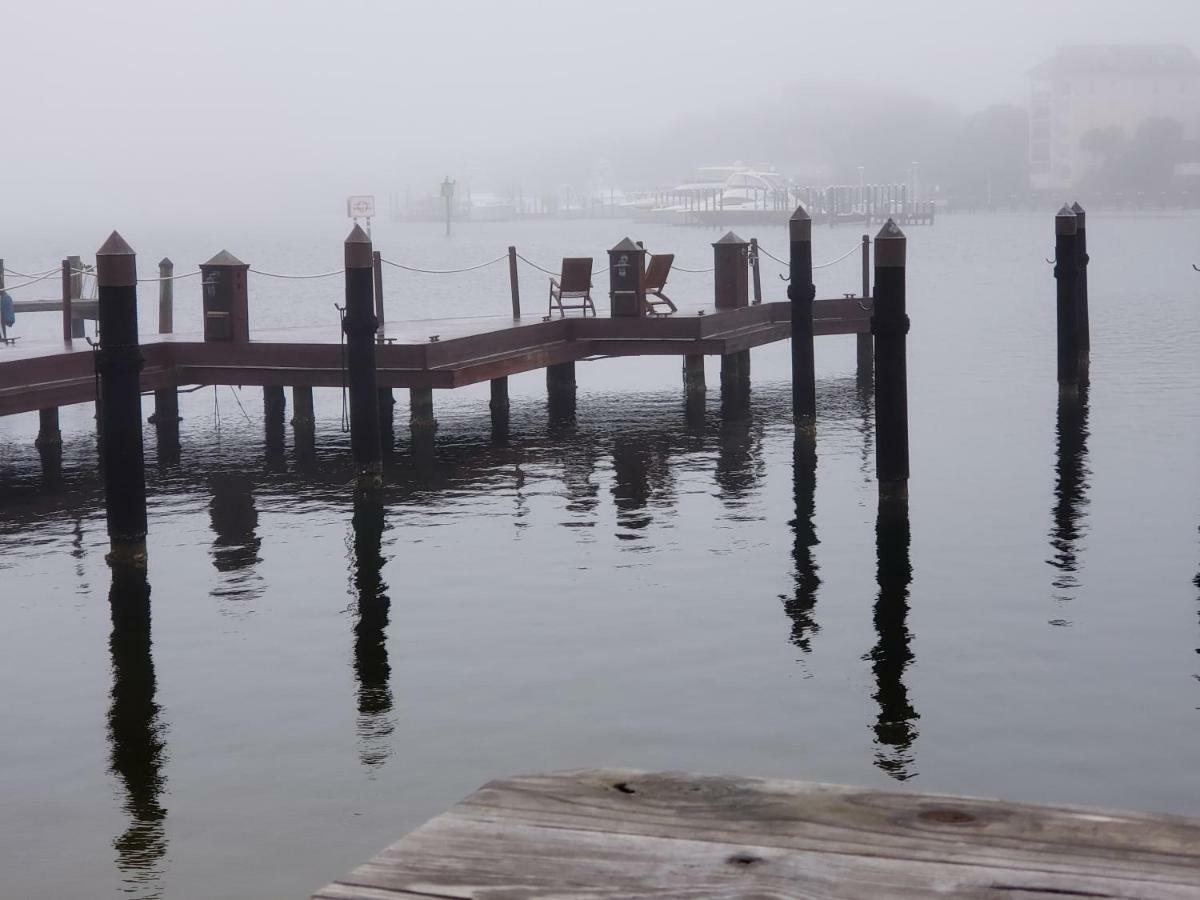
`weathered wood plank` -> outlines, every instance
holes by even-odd
[[[981,799],[898,793],[800,782],[645,773],[617,770],[520,777],[493,782],[315,896],[331,900],[403,898],[412,896],[512,900],[517,898],[714,897],[909,898],[934,896],[1179,898],[1200,896],[1200,820],[1125,812],[1032,806]]]

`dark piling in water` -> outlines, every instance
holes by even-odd
[[[100,344],[95,356],[95,363],[100,383],[102,444],[106,515],[110,545],[109,562],[115,566],[145,568],[147,523],[140,385],[140,375],[143,359],[140,351],[137,318],[137,287],[136,256],[124,239],[115,231],[97,252],[97,274]]]
[[[346,335],[348,380],[350,403],[351,444],[358,489],[376,489],[382,485],[382,455],[376,361],[376,335],[379,323],[375,311],[375,300],[372,243],[361,227],[356,225],[345,241],[345,291],[346,311],[342,326]]]
[[[1054,275],[1057,281],[1056,295],[1057,315],[1057,375],[1060,391],[1070,394],[1077,392],[1080,378],[1080,354],[1078,298],[1078,250],[1077,217],[1071,208],[1064,205],[1055,217],[1055,264]]]
[[[815,294],[812,263],[811,218],[803,206],[798,206],[789,221],[789,282],[788,293],[791,317],[791,347],[792,409],[795,426],[800,431],[815,434],[816,402],[813,309]]]
[[[875,390],[876,418],[876,468],[881,502],[907,500],[909,472],[906,342],[910,322],[906,312],[906,236],[893,220],[889,219],[877,235],[875,241],[875,298],[871,320],[871,332],[874,337],[876,381]]]

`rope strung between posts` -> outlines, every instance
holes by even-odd
[[[345,270],[341,269],[323,273],[297,275],[293,274],[274,273],[253,268],[249,268],[250,272],[267,277],[294,280],[319,279],[343,274]]]
[[[539,271],[552,277],[558,278],[561,277],[560,273],[552,271],[528,259],[519,253],[516,253],[517,258]]]
[[[161,282],[172,281],[195,276],[201,274],[200,270],[196,270],[191,272],[165,277],[138,278],[138,283]]]
[[[827,262],[813,265],[813,270],[829,267],[842,261],[861,249],[861,243],[858,243],[845,253],[837,258]],[[773,254],[760,244],[758,247],[760,253],[785,266],[790,266],[789,261],[780,258]]]
[[[57,273],[61,273],[61,268],[27,281],[14,285],[6,285],[4,290],[8,291],[20,289],[45,280],[51,277]]]
[[[675,270],[690,273],[698,274],[714,272],[716,266],[707,268],[697,269],[687,268],[674,263],[671,267]]]
[[[23,273],[5,265],[5,274],[11,274],[21,278],[39,279],[61,271],[61,265],[41,272],[35,273]]]
[[[380,261],[396,268],[415,273],[438,275],[457,274],[478,270],[495,264],[507,258],[507,253],[494,259],[469,267],[454,269],[428,269],[405,265],[382,257]]]

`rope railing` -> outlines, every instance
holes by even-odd
[[[61,268],[46,273],[40,276],[15,285],[5,285],[4,290],[6,291],[17,290],[43,281],[57,274],[61,274]]]
[[[249,271],[255,274],[267,277],[292,280],[302,280],[319,279],[343,274],[345,270],[340,269],[322,273],[308,274],[290,274],[270,272],[249,267]]]
[[[468,267],[452,269],[429,269],[406,265],[381,257],[381,262],[402,270],[418,273],[436,275],[459,274],[473,271],[491,266],[508,258],[507,253],[482,263]]]
[[[853,246],[849,251],[834,259],[824,263],[813,265],[813,269],[820,269],[832,266],[842,261],[861,249],[861,242]],[[789,266],[790,262],[779,257],[773,254],[760,244],[758,246],[759,252],[773,260],[785,266]]]
[[[40,272],[32,273],[26,273],[18,271],[6,265],[4,269],[6,275],[14,275],[21,278],[34,279],[39,279],[61,271],[61,265]]]
[[[196,270],[190,272],[164,277],[137,278],[139,283],[147,283],[172,281],[196,276],[201,274],[200,270]]]

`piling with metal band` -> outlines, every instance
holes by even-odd
[[[382,447],[380,429],[376,362],[376,336],[378,321],[374,311],[374,294],[371,241],[359,225],[355,225],[345,242],[345,314],[342,325],[346,336],[348,381],[350,400],[351,446],[357,477],[357,484],[360,489],[379,488],[382,483]]]
[[[1087,251],[1086,230],[1086,210],[1076,201],[1071,207],[1076,216],[1077,250],[1077,310],[1079,321],[1079,349],[1082,373],[1085,378],[1090,361],[1090,321],[1088,303],[1088,267],[1090,259]]]
[[[816,404],[813,311],[815,292],[812,263],[811,218],[803,206],[798,206],[789,220],[789,279],[788,295],[790,303],[791,325],[792,408],[794,421],[797,427],[808,430],[815,429]]]
[[[143,360],[140,350],[137,317],[136,258],[134,252],[115,230],[96,254],[100,341],[95,357],[96,370],[100,380],[101,424],[106,515],[110,546],[109,560],[113,565],[142,567],[146,565],[145,542],[147,526],[140,386],[139,378]]]
[[[890,217],[875,238],[875,293],[870,332],[874,335],[876,380],[875,391],[876,423],[876,468],[880,501],[903,500],[908,497],[909,451],[907,397],[906,337],[909,329],[909,319],[906,313],[906,236]]]
[[[508,246],[508,261],[512,307],[512,314],[514,319],[519,319],[521,314],[517,260],[517,254],[515,246]]]
[[[860,383],[869,383],[873,374],[873,340],[870,333],[861,333],[856,336],[856,376]],[[862,237],[861,253],[862,281],[862,296],[864,304],[869,304],[871,292],[870,279],[870,261],[871,249],[870,236],[865,234]]]
[[[1064,205],[1055,217],[1055,261],[1054,275],[1057,281],[1057,375],[1060,388],[1069,392],[1078,389],[1080,362],[1079,324],[1077,282],[1078,278],[1077,235],[1077,216],[1071,208]]]

